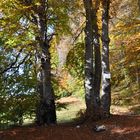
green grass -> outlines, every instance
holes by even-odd
[[[68,104],[66,109],[62,109],[59,111],[57,111],[57,119],[58,123],[70,122],[74,120],[76,118],[79,111],[85,109],[85,104],[83,100],[79,101],[81,102],[71,103],[73,104]]]

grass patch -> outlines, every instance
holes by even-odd
[[[77,114],[81,109],[85,109],[85,104],[84,100],[80,100],[80,101],[72,103],[73,104],[67,104],[67,106],[65,110],[64,108],[58,111],[57,112],[57,119],[58,123],[70,122],[74,120],[77,116]]]

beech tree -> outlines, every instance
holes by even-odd
[[[28,57],[30,53],[37,57],[37,63],[41,63],[40,72],[39,71],[38,90],[40,96],[39,103],[37,109],[36,116],[38,124],[42,124],[46,123],[48,124],[52,123],[56,123],[56,114],[54,98],[54,92],[52,86],[51,79],[52,81],[51,74],[51,58],[50,51],[51,43],[53,36],[57,34],[61,35],[65,32],[69,32],[68,22],[69,20],[68,12],[71,8],[71,2],[65,1],[59,1],[59,2],[55,0],[51,1],[47,0],[36,0],[38,1],[26,0],[21,1],[17,0],[12,1],[6,0],[8,1],[2,1],[0,5],[1,11],[1,25],[2,35],[4,36],[6,47],[10,46],[17,50],[16,45],[19,48],[25,48]],[[16,63],[11,63],[13,64],[10,68],[2,70],[2,73],[10,69]],[[10,26],[5,26],[8,24]],[[21,40],[23,41],[21,44]]]
[[[31,17],[38,23],[36,23],[39,27],[40,25],[38,36],[36,38],[38,42],[42,52],[40,58],[41,56],[41,69],[42,67],[40,74],[40,81],[39,90],[41,99],[39,105],[37,109],[37,122],[38,124],[42,124],[47,123],[47,124],[56,123],[56,113],[54,97],[54,93],[51,81],[51,65],[50,58],[51,60],[50,54],[50,50],[49,52],[50,46],[50,42],[52,38],[53,35],[52,34],[48,35],[48,31],[47,18],[48,15],[47,14],[49,6],[47,1],[45,0],[41,0],[40,3],[40,4],[35,11],[38,14]]]
[[[91,115],[93,110],[92,111],[93,104],[92,106],[93,101],[92,103],[93,97],[93,37],[92,22],[91,15],[92,5],[92,1],[90,0],[83,0],[86,14],[86,18],[85,35],[85,94],[86,108],[87,106],[86,112],[89,117]]]
[[[101,80],[101,75],[102,71],[101,66],[101,59],[100,44],[100,37],[98,23],[97,14],[98,8],[99,10],[100,1],[96,0],[95,0],[94,4],[92,6],[92,10],[91,14],[92,18],[93,38],[94,50],[93,55],[94,53],[94,63],[93,61],[94,69],[94,76],[95,76],[93,84],[94,94],[94,103],[95,105],[94,110],[97,117],[101,116],[100,115],[100,96]]]
[[[90,115],[94,118],[99,118],[102,112],[103,114],[101,115],[109,115],[110,112],[111,98],[110,74],[109,63],[109,33],[108,29],[109,15],[109,7],[110,1],[106,0],[103,0],[102,3],[103,10],[102,11],[102,69],[101,66],[101,61],[100,44],[99,39],[100,41],[100,36],[98,32],[97,15],[97,9],[99,8],[100,2],[101,1],[94,1],[94,3],[90,0],[88,1],[84,2],[86,14],[86,19],[85,36],[86,34],[85,41],[85,61],[86,59],[85,68],[85,86],[86,94],[87,98],[86,97],[87,107],[87,112],[91,112],[92,113]],[[101,76],[101,72],[102,74],[102,96],[100,100],[100,94]],[[87,96],[87,95],[91,95],[89,96]]]
[[[87,108],[87,115],[95,119],[99,118],[100,114],[100,93],[101,75],[101,59],[100,48],[99,37],[97,21],[96,13],[96,9],[94,5],[93,4],[92,0],[87,0],[89,1],[84,1],[84,5],[86,14],[86,18],[85,35],[85,96]]]
[[[102,11],[102,89],[101,102],[101,106],[103,110],[103,115],[104,117],[108,117],[110,114],[111,98],[111,88],[110,79],[111,77],[110,72],[109,55],[109,41],[110,43],[109,34],[109,10],[110,0],[103,0],[102,3],[103,10]]]

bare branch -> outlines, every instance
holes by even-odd
[[[16,57],[15,61],[12,63],[5,69],[1,72],[0,73],[1,74],[5,73],[7,71],[13,67],[17,62],[19,57],[20,57],[21,51],[22,53],[23,48],[21,49],[20,50],[17,56]]]
[[[30,54],[27,54],[21,62],[16,66],[12,67],[13,68],[19,68],[26,60]]]
[[[73,38],[73,45],[75,42],[79,37],[83,31],[84,31],[85,27],[83,27],[85,23],[86,22],[83,22],[80,28],[78,28],[75,34],[76,34]],[[81,27],[82,27],[82,28],[81,29]],[[79,30],[80,30],[80,31],[79,32]]]
[[[15,61],[12,63],[5,69],[1,72],[0,73],[1,74],[5,73],[6,72],[11,69],[15,69],[20,67],[20,65],[22,65],[26,60],[30,54],[28,53],[20,63],[16,66],[14,65],[17,63],[21,53],[23,49],[22,48],[16,57]]]

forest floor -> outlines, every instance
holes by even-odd
[[[129,110],[115,107],[113,107],[112,111],[114,114],[109,119],[97,121],[95,122],[89,122],[79,125],[77,125],[73,123],[60,123],[56,125],[52,126],[43,126],[39,127],[34,125],[27,125],[27,126],[11,128],[6,130],[0,131],[0,140],[93,140],[140,140],[140,116],[138,115],[131,115],[130,112],[126,112]],[[69,97],[70,98],[65,98],[59,102],[68,103],[76,103],[76,105],[80,104],[80,101]],[[95,132],[94,129],[95,125],[105,125],[106,129],[105,131],[99,132]]]

